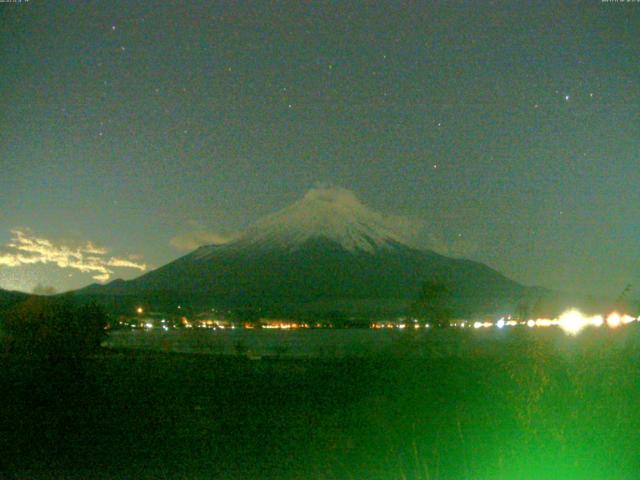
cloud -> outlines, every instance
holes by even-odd
[[[11,254],[8,254],[0,253],[0,266],[15,267],[19,266],[21,263],[19,259],[15,256]]]
[[[397,235],[404,243],[415,248],[431,250],[444,256],[460,258],[468,258],[477,252],[479,247],[478,243],[474,241],[461,236],[450,239],[439,233],[432,233],[438,230],[427,222],[419,219],[406,216],[400,216],[386,215],[385,220],[387,224]]]
[[[42,264],[54,264],[60,268],[77,270],[83,273],[92,273],[95,280],[103,282],[109,280],[114,272],[113,268],[137,269],[135,270],[145,271],[148,265],[117,257],[106,257],[108,250],[89,241],[83,245],[74,247],[62,244],[57,244],[45,238],[35,236],[31,232],[15,228],[12,232],[12,240],[3,247],[0,247],[0,265],[13,268],[25,265]]]
[[[102,274],[94,275],[93,278],[94,279],[99,282],[105,282],[109,280],[110,276],[109,272],[104,274]]]
[[[407,216],[395,215],[384,215],[383,218],[385,223],[397,236],[401,240],[408,245],[416,248],[420,248],[424,247],[424,243],[423,239],[427,226],[426,222],[420,219]]]
[[[170,241],[171,245],[178,250],[183,251],[192,251],[204,245],[221,244],[228,243],[237,237],[237,234],[225,234],[203,230],[198,224],[197,229],[174,237]]]
[[[459,236],[452,240],[446,240],[440,235],[431,233],[426,242],[426,247],[442,255],[460,258],[468,258],[478,251],[478,243],[460,236]]]
[[[133,261],[115,257],[111,257],[106,263],[107,266],[117,268],[128,268],[142,270],[142,271],[146,270],[146,265],[137,263]]]

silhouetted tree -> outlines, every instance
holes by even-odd
[[[261,319],[266,315],[260,307],[249,306],[249,307],[238,308],[234,313],[234,317],[238,322],[250,324],[257,328],[261,326]]]
[[[540,318],[549,317],[553,316],[554,304],[553,299],[549,295],[537,297],[532,303],[531,308],[529,312],[531,318]]]
[[[92,304],[76,307],[69,299],[55,299],[34,297],[13,308],[5,315],[4,324],[4,330],[8,340],[10,351],[36,357],[78,357],[86,355],[97,350],[106,336],[105,329],[108,319],[104,311],[96,304]]]
[[[442,327],[448,326],[453,316],[453,312],[451,306],[452,297],[450,288],[445,282],[438,279],[432,279],[424,282],[417,300],[412,307],[412,315],[422,321],[425,321],[433,325]]]
[[[635,303],[630,297],[630,293],[632,290],[632,284],[627,284],[621,293],[620,293],[612,307],[612,309],[625,313],[634,313],[635,307]]]
[[[332,310],[326,313],[325,320],[335,328],[344,328],[347,324],[347,317],[346,313],[339,310]]]
[[[515,309],[514,315],[518,320],[522,321],[526,321],[530,318],[532,309],[530,300],[527,298],[522,298],[518,303]]]

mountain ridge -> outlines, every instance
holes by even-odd
[[[23,292],[15,291],[0,289],[0,311],[7,309],[33,296],[33,295]]]
[[[464,259],[450,258],[429,250],[417,249],[406,243],[403,235],[393,229],[393,219],[368,208],[351,191],[335,188],[313,189],[295,203],[258,221],[234,240],[227,243],[204,246],[161,267],[132,280],[112,282],[103,286],[91,286],[77,292],[81,294],[134,298],[152,298],[159,302],[164,294],[167,302],[187,302],[233,309],[249,307],[267,308],[285,312],[301,312],[322,304],[324,309],[333,309],[332,305],[352,305],[351,310],[374,309],[386,304],[395,314],[405,311],[418,294],[423,281],[436,278],[450,285],[454,310],[462,314],[500,310],[516,302],[528,289],[484,264]]]
[[[259,220],[245,231],[236,239],[226,244],[220,244],[204,247],[200,254],[205,257],[207,250],[224,245],[236,245],[242,247],[269,245],[279,248],[295,249],[310,239],[322,237],[340,244],[347,250],[352,252],[358,250],[373,252],[376,248],[389,248],[396,243],[404,243],[402,236],[391,225],[390,218],[367,207],[349,190],[336,187],[325,187],[310,190],[301,199],[286,207]]]

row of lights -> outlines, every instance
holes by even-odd
[[[501,318],[494,323],[487,321],[482,322],[477,321],[472,324],[475,329],[495,327],[502,330],[505,326],[510,327],[520,325],[525,325],[531,328],[536,327],[543,327],[558,326],[566,333],[572,335],[576,335],[586,327],[590,326],[599,327],[606,323],[608,327],[613,328],[629,324],[640,319],[626,314],[621,314],[614,312],[608,315],[605,319],[602,315],[586,316],[576,309],[572,309],[565,312],[556,319],[550,319],[542,318],[523,321]],[[370,327],[376,329],[393,328],[406,329],[406,324],[397,324],[381,322],[375,322]],[[283,325],[268,325],[263,328],[274,328],[285,329],[303,327],[309,327],[305,324],[298,324],[294,323]],[[466,322],[460,322],[460,324],[453,323],[452,326],[466,327]],[[144,311],[142,307],[137,307],[136,312],[141,315]],[[152,328],[153,324],[147,323],[144,328]],[[417,323],[411,326],[417,329],[421,326]],[[429,328],[430,324],[425,324],[424,327]],[[163,325],[164,330],[168,328]],[[186,325],[188,328],[192,325]]]
[[[616,328],[622,325],[626,325],[639,320],[636,318],[626,314],[621,315],[617,312],[610,313],[605,319],[602,315],[586,316],[576,309],[572,309],[564,313],[555,319],[546,319],[544,318],[519,322],[514,320],[499,319],[495,324],[491,322],[474,322],[473,327],[477,329],[482,328],[496,327],[501,329],[507,326],[525,325],[531,328],[536,327],[543,327],[558,326],[566,333],[572,335],[576,335],[585,328],[591,326],[600,327],[606,324],[610,328]]]
[[[390,322],[375,322],[369,325],[371,329],[401,329],[410,328],[417,329],[422,328],[422,325],[418,323],[412,324],[408,324],[402,323],[398,324]],[[430,328],[430,324],[426,323],[428,324],[424,324],[424,328]]]

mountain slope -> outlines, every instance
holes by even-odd
[[[377,250],[391,248],[402,241],[401,237],[389,224],[389,220],[379,213],[368,208],[359,201],[351,191],[338,188],[318,188],[310,191],[299,201],[259,221],[245,232],[232,246],[240,248],[277,248],[291,250],[299,248],[312,239],[323,238],[336,243],[349,252],[363,251],[373,253]],[[201,251],[201,256],[206,257],[207,248]]]
[[[25,293],[0,289],[0,311],[4,310],[13,306],[29,298],[31,296]]]
[[[417,295],[423,281],[434,278],[443,279],[451,286],[455,311],[461,313],[493,311],[513,302],[523,294],[524,287],[508,279],[489,267],[473,261],[448,258],[431,251],[418,250],[407,245],[388,218],[367,208],[349,191],[332,188],[313,190],[298,202],[256,223],[232,243],[202,247],[187,255],[131,281],[117,281],[105,286],[93,286],[83,290],[84,294],[164,299],[168,302],[185,301],[203,305],[216,305],[232,308],[255,306],[286,311],[347,309],[361,312],[386,310],[400,313]]]

